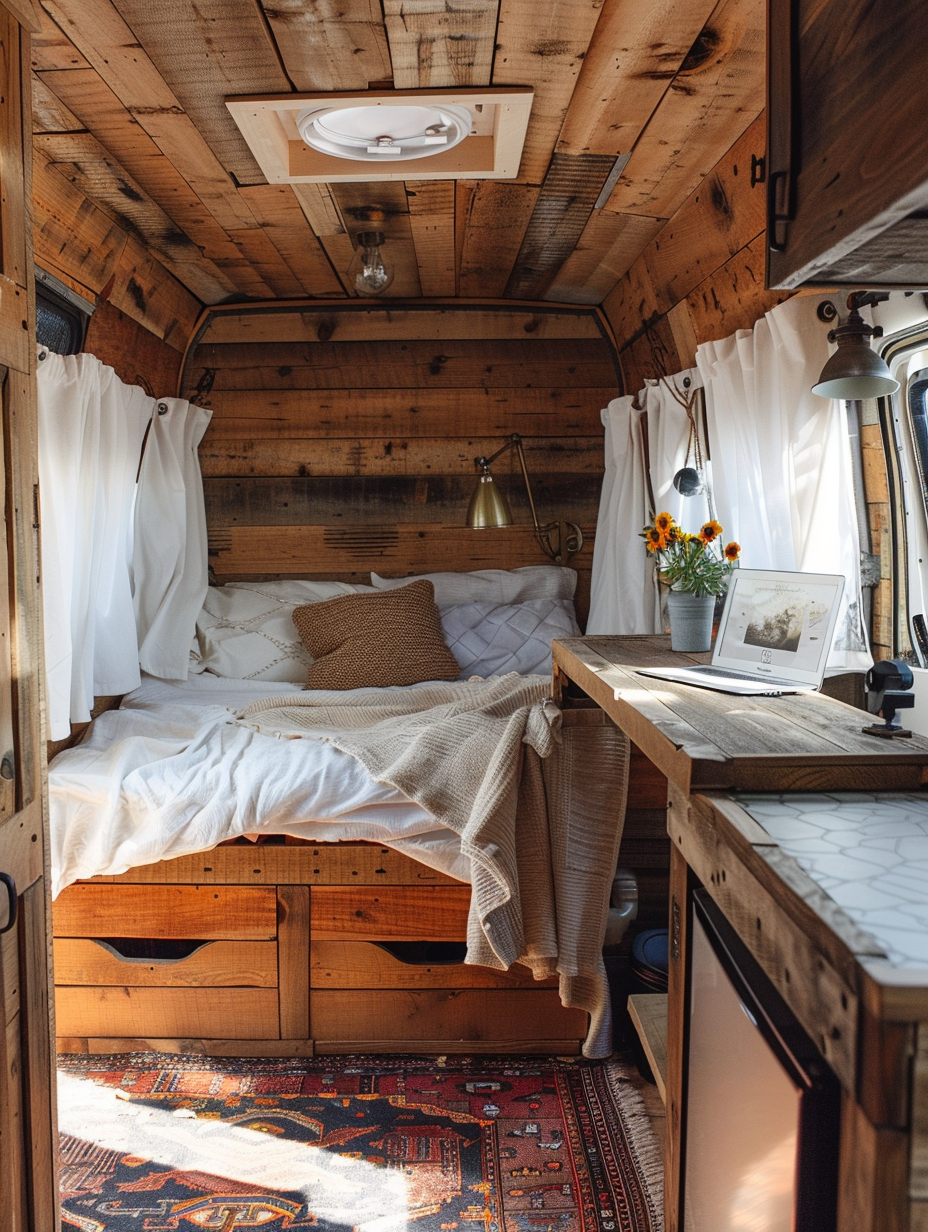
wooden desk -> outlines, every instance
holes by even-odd
[[[681,1164],[685,1062],[684,1009],[687,1002],[689,905],[696,884],[707,890],[832,1068],[842,1087],[837,1232],[928,1232],[928,939],[922,944],[912,902],[928,902],[913,883],[914,868],[923,864],[928,884],[928,743],[920,737],[885,741],[862,734],[866,714],[820,694],[759,698],[720,694],[636,675],[636,667],[704,660],[706,656],[670,655],[669,639],[654,637],[588,637],[554,643],[555,697],[567,706],[578,699],[578,690],[598,704],[668,778],[671,867],[668,922],[670,941],[667,1080],[668,1135],[665,1174],[665,1227],[677,1232],[682,1222]],[[792,839],[803,804],[827,812],[832,829],[843,836],[831,873],[804,852],[820,849]],[[870,887],[871,915],[865,914],[864,874],[851,868],[855,854],[876,853],[885,865],[892,833],[907,835],[896,872]],[[913,938],[909,948],[893,944],[893,884],[898,885],[899,932]],[[846,861],[848,894],[841,894],[840,862]],[[894,809],[901,830],[889,824]]]
[[[914,790],[928,782],[928,741],[920,737],[888,740],[866,735],[860,730],[869,720],[863,712],[818,693],[767,697],[747,697],[720,693],[639,675],[637,668],[705,662],[709,656],[670,652],[668,636],[579,637],[554,642],[555,701],[560,701],[567,681],[572,681],[595,701],[682,793],[706,789],[773,790]]]

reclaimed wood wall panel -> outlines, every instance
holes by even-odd
[[[763,110],[765,74],[765,0],[719,0],[635,145],[631,157],[609,200],[612,211],[670,218],[730,146],[732,139]]]
[[[46,10],[95,70],[104,79],[133,118],[166,155],[221,225],[229,231],[254,224],[253,216],[237,192],[234,180],[186,111],[132,31],[109,0],[48,0]]]
[[[766,190],[764,114],[754,120],[629,267],[602,305],[618,346],[625,388],[630,392],[640,389],[647,380],[693,366],[698,343],[725,338],[740,329],[749,329],[770,308],[788,298],[789,292],[764,289],[765,250],[764,215]]]
[[[308,344],[199,345],[196,366],[188,366],[189,376],[198,378],[199,371],[215,370],[212,391],[309,389],[350,390],[358,385],[358,372],[364,372],[366,388],[388,390],[403,386],[418,389],[491,389],[564,388],[581,381],[583,387],[609,387],[614,381],[614,367],[600,340],[572,340],[569,351],[538,356],[538,343],[522,339],[448,342],[412,340],[396,345],[377,342],[335,342]]]
[[[101,297],[88,323],[84,349],[114,369],[121,380],[130,385],[141,385],[157,397],[173,395],[176,390],[182,363],[180,352]]]
[[[285,92],[291,87],[258,4],[243,6],[235,0],[197,0],[195,6],[187,0],[116,0],[115,7],[151,58],[155,66],[224,168],[234,177],[235,185],[264,184],[265,178],[224,103],[224,97],[240,92],[244,81],[252,93]]]
[[[534,92],[530,125],[526,137],[519,175],[520,183],[539,185],[545,176],[603,5],[603,0],[550,0],[542,6],[535,0],[501,0],[493,74],[493,85],[532,85]]]
[[[605,335],[595,312],[560,312],[547,306],[542,308],[473,304],[465,306],[447,304],[416,307],[408,305],[388,310],[360,303],[349,307],[337,305],[261,306],[260,310],[238,307],[214,310],[198,343],[205,343],[363,341],[373,339],[396,342],[411,340],[515,339],[528,337],[537,340],[600,339]]]
[[[613,0],[605,5],[596,28],[596,35],[586,56],[557,145],[558,152],[577,154],[591,153],[617,155],[631,151],[713,10],[715,0],[699,0],[685,5],[676,0]]]
[[[601,409],[619,392],[615,357],[598,316],[589,310],[514,310],[500,307],[393,309],[346,304],[282,311],[232,308],[209,317],[185,365],[181,391],[214,412],[201,446],[211,560],[216,579],[289,575],[344,577],[366,582],[370,571],[397,576],[447,569],[510,568],[547,562],[531,531],[530,511],[516,458],[508,452],[494,464],[494,475],[510,497],[515,525],[498,531],[470,532],[462,525],[476,476],[473,459],[496,451],[514,431],[524,436],[535,501],[541,522],[557,518],[579,524],[589,542],[570,564],[579,571],[578,612],[585,618],[603,465]]]
[[[93,302],[106,290],[105,298],[126,315],[180,352],[186,348],[200,313],[200,302],[149,253],[139,240],[120,227],[42,156],[33,160],[34,240],[36,263]]]
[[[395,278],[385,297],[539,298],[578,304],[600,304],[763,105],[764,0],[498,0],[345,0],[280,0],[201,0],[46,0],[33,63],[39,90],[35,124],[38,145],[125,233],[141,235],[169,271],[205,305],[234,298],[356,297],[347,275],[364,207],[379,207]],[[381,90],[502,87],[532,85],[533,99],[518,175],[511,181],[407,182],[268,186],[225,103],[231,97]],[[593,206],[620,153],[631,158],[600,211]]]
[[[305,0],[274,0],[261,6],[274,37],[286,72],[297,91],[362,91],[372,83],[388,80],[391,72],[390,55],[383,24],[383,15],[378,0],[316,0],[309,6]]]
[[[486,450],[484,439],[434,437],[376,441],[358,437],[341,439],[315,439],[310,450],[303,440],[204,441],[199,450],[203,478],[227,475],[232,471],[241,476],[377,475],[396,476],[464,475],[470,473],[474,458]],[[593,477],[597,485],[603,469],[603,443],[598,437],[562,440],[525,440],[524,449],[531,475],[555,471],[562,475],[578,473]]]
[[[108,215],[117,225],[141,238],[158,260],[201,300],[208,302],[230,293],[234,286],[212,263],[203,259],[203,255],[186,233],[175,226],[171,219],[132,176],[108,154],[104,147],[89,132],[37,134],[34,138],[34,148],[48,157],[49,164]]]
[[[384,0],[384,14],[392,67],[393,85],[398,89],[461,87],[489,84],[494,55],[499,0],[468,0],[450,5],[444,0]]]

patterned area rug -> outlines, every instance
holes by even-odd
[[[82,1232],[157,1232],[189,1228],[278,1230],[314,1227],[322,1232],[400,1232],[408,1227],[435,1232],[661,1232],[660,1150],[627,1067],[620,1064],[524,1057],[328,1057],[288,1060],[219,1059],[146,1053],[59,1057],[59,1114],[63,1223]]]

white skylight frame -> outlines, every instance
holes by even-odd
[[[295,94],[271,96],[250,96],[227,99],[225,103],[270,183],[362,182],[413,179],[512,179],[518,173],[533,97],[531,88],[505,88],[432,91],[370,91],[363,94]],[[451,147],[419,157],[393,157],[363,152],[356,158],[338,156],[306,145],[297,127],[300,114],[315,108],[388,108],[392,105],[468,110],[473,122],[470,133]],[[385,120],[382,132],[389,133],[389,123]]]

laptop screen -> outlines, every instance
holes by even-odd
[[[832,641],[845,579],[840,575],[764,571],[741,568],[733,571],[713,656],[712,664],[752,674],[777,676],[815,687],[821,683]]]

